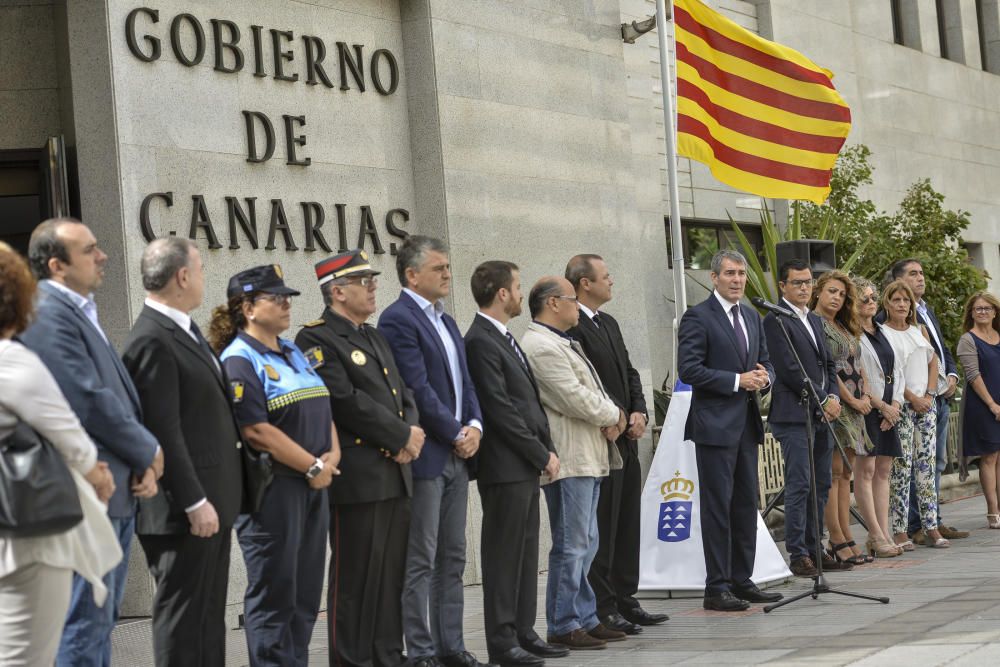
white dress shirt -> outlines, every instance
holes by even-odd
[[[97,306],[92,293],[84,296],[72,290],[61,283],[47,278],[44,282],[56,289],[70,298],[72,302],[82,310],[86,317],[106,342],[108,342],[107,337],[100,326],[97,314]]]
[[[727,318],[732,326],[732,308],[738,306],[738,302],[731,302],[726,299],[715,289],[713,294],[726,314]],[[746,343],[746,351],[749,355],[749,341],[747,331],[746,321],[742,314],[742,307],[737,311],[741,327],[743,328],[744,336]],[[734,393],[739,391],[740,374],[736,374],[734,386]]]
[[[805,307],[800,309],[783,298],[784,304],[800,319],[809,335],[812,342],[817,351],[820,349],[813,329],[808,319],[809,312],[808,307]]]

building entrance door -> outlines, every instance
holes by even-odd
[[[31,232],[42,221],[51,217],[70,216],[70,209],[65,149],[63,137],[50,137],[44,147],[32,149],[0,150],[0,239],[23,254],[27,253],[28,243]]]

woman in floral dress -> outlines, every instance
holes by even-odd
[[[852,537],[850,528],[851,488],[852,470],[857,452],[863,454],[872,450],[873,446],[866,432],[864,420],[872,408],[863,377],[859,336],[861,331],[857,310],[857,298],[855,286],[849,276],[839,271],[830,271],[823,274],[818,280],[809,305],[812,310],[823,319],[826,344],[835,362],[842,408],[840,415],[831,425],[831,438],[835,439],[832,461],[832,483],[824,515],[830,538],[829,552],[831,557],[857,565],[871,562],[872,558],[858,547]],[[851,468],[844,465],[844,459],[836,445],[838,441]]]

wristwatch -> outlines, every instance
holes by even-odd
[[[306,480],[311,480],[315,478],[324,468],[324,462],[317,457],[312,465],[305,474]]]

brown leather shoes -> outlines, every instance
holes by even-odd
[[[600,623],[599,624],[590,630],[589,630],[587,634],[596,639],[602,640],[606,642],[610,642],[623,641],[627,636],[625,632],[611,629]]]
[[[818,571],[816,568],[814,563],[810,557],[806,556],[792,560],[789,567],[791,571],[795,576],[802,577],[814,577],[818,575]]]
[[[581,628],[574,630],[569,633],[557,636],[551,635],[547,636],[547,643],[560,646],[564,646],[573,650],[585,650],[602,649],[606,648],[606,641],[593,637]]]
[[[969,537],[969,531],[963,531],[949,526],[939,525],[938,530],[940,532],[941,536],[947,539],[961,539]]]

